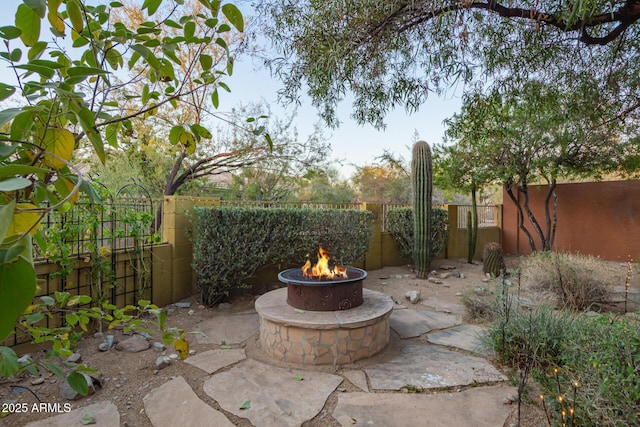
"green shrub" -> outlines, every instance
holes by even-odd
[[[571,316],[565,312],[556,312],[548,306],[542,306],[533,310],[522,309],[509,300],[496,303],[497,312],[491,325],[487,336],[490,346],[494,350],[499,361],[512,367],[523,369],[529,363],[531,367],[543,370],[555,366],[559,363],[566,344],[565,336],[572,323]]]
[[[582,314],[578,317],[571,328],[566,330],[564,348],[559,361],[559,367],[557,373],[548,372],[539,378],[548,396],[552,397],[550,407],[557,419],[561,420],[561,411],[568,413],[573,407],[574,413],[572,424],[576,426],[623,426],[640,425],[640,323],[630,317],[608,314],[592,316]]]
[[[552,425],[593,426],[617,426],[640,425],[640,324],[635,317],[609,314],[604,315],[589,313],[574,314],[567,311],[555,311],[545,306],[532,311],[521,310],[507,304],[502,306],[487,335],[488,344],[495,350],[497,359],[501,362],[524,371],[528,369],[541,386],[545,407]]]
[[[285,208],[269,208],[220,207],[216,208],[195,208],[192,238],[193,248],[193,265],[197,278],[196,282],[202,303],[211,306],[220,302],[234,290],[247,287],[246,282],[260,268],[272,265],[281,267],[302,266],[308,253],[313,262],[319,245],[328,248],[333,263],[340,265],[347,265],[362,260],[371,240],[373,214],[368,211],[344,210],[316,210]]]
[[[608,295],[606,287],[611,276],[605,263],[601,260],[592,256],[577,254],[563,253],[537,252],[524,259],[521,265],[522,273],[532,288],[551,292],[557,297],[558,305],[579,310],[591,309],[595,304],[600,304],[606,301]]]
[[[396,208],[390,209],[387,213],[387,229],[395,240],[398,251],[401,256],[413,260],[414,233],[413,228],[413,215],[412,208]],[[435,208],[431,212],[432,254],[434,258],[440,255],[446,247],[449,234],[449,228],[448,213],[445,209]]]

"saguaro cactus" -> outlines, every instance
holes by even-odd
[[[431,151],[429,145],[424,141],[419,141],[414,144],[412,155],[412,181],[414,228],[414,249],[413,254],[417,278],[424,279],[428,277],[430,264],[432,256],[431,246],[431,220],[432,198],[432,168]]]

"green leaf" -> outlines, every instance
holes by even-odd
[[[10,227],[13,220],[13,215],[16,204],[15,198],[8,203],[9,204],[0,205],[0,243],[4,240]]]
[[[42,41],[38,41],[30,50],[29,48],[28,54],[27,56],[29,61],[36,60],[34,59],[39,59],[42,54],[45,50],[48,45],[46,42]]]
[[[217,88],[215,88],[211,96],[212,104],[216,110],[219,106],[219,96]]]
[[[21,177],[10,178],[2,181],[0,181],[0,192],[10,192],[26,188],[32,185],[32,183],[29,179]]]
[[[82,33],[84,27],[84,23],[83,16],[80,4],[77,0],[67,0],[66,8],[68,16],[72,24],[73,29],[78,33]]]
[[[174,126],[170,131],[169,139],[171,144],[173,145],[177,144],[180,140],[183,133],[185,133],[185,129],[183,127],[179,126]]]
[[[299,376],[295,376],[292,378],[296,381],[303,381],[303,377]]]
[[[16,89],[16,88],[10,85],[4,83],[0,83],[0,101],[3,101],[15,93]]]
[[[194,22],[190,21],[184,25],[184,38],[188,40],[194,37],[195,33],[196,26]]]
[[[72,389],[84,396],[88,394],[89,389],[89,385],[85,376],[81,373],[75,371],[70,373],[67,379],[68,384],[70,385]]]
[[[40,299],[45,305],[49,306],[53,306],[55,303],[55,299],[49,296],[41,296]]]
[[[11,257],[8,250],[0,250],[0,341],[4,340],[12,331],[17,320],[20,316],[30,304],[36,291],[36,276],[31,253],[32,249],[31,238],[28,234],[23,238],[26,244],[19,255],[15,257]]]
[[[238,8],[234,4],[228,3],[222,6],[222,11],[224,15],[227,19],[238,31],[243,32],[244,30],[244,22],[242,14]]]
[[[76,67],[71,67],[67,69],[67,73],[69,77],[81,77],[85,78],[94,75],[106,75],[110,74],[108,71],[100,68],[92,67],[78,66]]]
[[[26,322],[28,325],[32,325],[44,319],[44,317],[45,317],[43,313],[32,313],[34,314],[27,315],[25,318]]]
[[[19,372],[19,367],[18,358],[14,350],[8,347],[0,346],[0,377],[7,378],[11,377]]]
[[[84,425],[96,424],[96,419],[94,415],[90,412],[85,412],[87,413],[84,413],[82,419],[81,417],[80,422],[83,426]]]
[[[210,70],[213,64],[213,60],[211,56],[206,54],[201,54],[199,57],[199,61],[203,70],[206,71]]]
[[[190,126],[190,127],[193,133],[199,137],[208,139],[212,138],[212,135],[209,130],[202,126],[198,124],[194,124]]]
[[[9,122],[16,116],[22,112],[22,109],[18,108],[11,108],[0,111],[0,126],[2,126]]]
[[[148,15],[153,15],[157,10],[162,2],[162,0],[144,0],[143,4],[141,9],[143,10],[146,8],[148,11]]]
[[[35,174],[44,175],[53,171],[50,169],[37,167],[33,166],[17,164],[9,164],[4,166],[0,166],[0,178],[7,177],[13,177],[17,175]]]
[[[46,13],[46,4],[45,0],[24,0],[23,2],[30,8],[42,19],[45,17]]]
[[[15,26],[21,30],[20,38],[25,45],[29,47],[34,46],[39,39],[41,23],[41,19],[35,11],[25,4],[24,3],[19,5],[15,15]]]
[[[220,345],[220,349],[229,349],[233,348],[229,345],[224,344]]]
[[[7,40],[15,39],[21,36],[22,32],[23,31],[19,28],[14,26],[2,26],[4,27],[0,27],[0,38]]]
[[[243,410],[251,408],[250,407],[250,400],[248,399],[246,399],[240,404],[239,409]]]
[[[65,374],[63,370],[57,365],[51,362],[48,362],[45,366],[49,371],[55,375],[60,377],[63,378],[65,377]]]

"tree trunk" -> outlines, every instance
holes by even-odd
[[[505,184],[506,191],[510,199],[516,207],[518,215],[518,219],[517,220],[518,224],[518,228],[522,230],[528,238],[528,242],[532,250],[532,251],[536,251],[535,242],[530,232],[524,224],[524,215],[523,210],[513,192],[513,182],[510,181]]]

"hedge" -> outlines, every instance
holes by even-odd
[[[252,277],[258,269],[273,265],[283,268],[303,265],[308,254],[315,263],[318,246],[328,249],[333,264],[348,265],[363,259],[371,239],[374,215],[368,211],[346,210],[313,210],[297,208],[272,208],[216,207],[212,208],[196,208],[194,212],[192,237],[193,251],[193,266],[197,277],[196,282],[202,303],[211,306],[223,301],[234,290],[248,287],[247,280]]]
[[[411,207],[405,208],[396,208],[390,209],[387,213],[387,229],[395,240],[399,254],[403,257],[413,259],[413,247],[414,243],[413,230],[413,213]],[[431,220],[432,243],[432,255],[434,258],[440,255],[446,247],[449,235],[449,228],[448,213],[445,209],[433,208]]]

